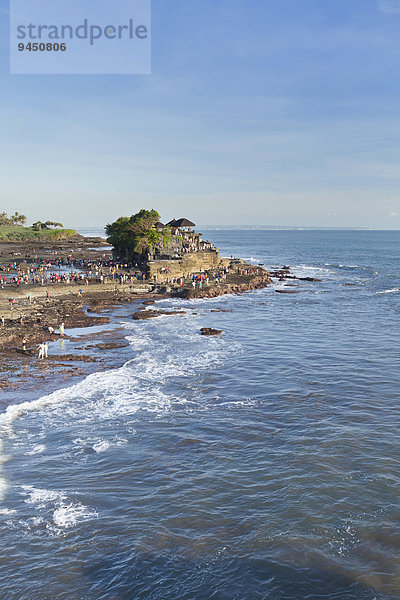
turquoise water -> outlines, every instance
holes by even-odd
[[[158,305],[185,307],[186,315],[133,323],[128,315],[113,318],[124,327],[129,346],[122,350],[115,368],[90,375],[77,384],[41,397],[33,395],[4,408],[0,418],[0,517],[1,537],[0,598],[8,600],[83,599],[87,600],[170,599],[205,600],[302,599],[379,600],[400,598],[399,544],[399,368],[400,232],[290,231],[237,232],[217,231],[206,234],[227,255],[233,254],[267,266],[290,265],[295,273],[322,279],[321,283],[297,282],[298,294],[277,294],[274,287],[238,296],[196,301],[164,300]],[[222,338],[204,338],[197,332],[207,325],[225,330]]]

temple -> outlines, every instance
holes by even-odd
[[[153,248],[147,251],[146,269],[150,277],[158,281],[164,279],[167,273],[173,277],[184,277],[194,273],[200,273],[204,271],[217,268],[221,263],[221,259],[218,248],[208,241],[203,240],[203,234],[194,231],[195,224],[186,218],[170,220],[165,226],[158,221],[153,227],[161,230],[167,227],[171,234],[167,240],[162,240]]]

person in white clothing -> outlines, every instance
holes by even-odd
[[[44,357],[44,343],[40,343],[42,344],[39,344],[37,348],[38,348],[38,359],[43,359]]]

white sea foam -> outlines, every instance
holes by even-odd
[[[74,449],[74,454],[85,454],[91,450],[98,454],[105,452],[111,448],[121,447],[127,444],[128,440],[124,438],[119,438],[105,439],[88,437],[84,439],[80,438],[77,438],[72,441]],[[133,430],[128,431],[132,434],[137,433]]]
[[[32,506],[36,512],[26,523],[31,528],[46,523],[46,528],[55,533],[54,526],[64,529],[73,527],[79,523],[93,519],[98,517],[97,512],[93,509],[83,505],[82,503],[69,498],[67,493],[63,491],[38,488],[31,486],[22,486],[23,494],[25,497],[25,503]]]
[[[0,500],[1,502],[4,498],[6,489],[7,489],[7,484],[6,479],[2,471],[2,463],[4,463],[7,458],[3,453],[3,442],[1,438],[0,439]]]
[[[56,509],[53,514],[53,520],[56,526],[63,528],[69,528],[73,527],[79,523],[94,519],[98,517],[97,512],[86,507],[79,503],[71,503],[69,504],[63,504]]]
[[[168,317],[159,324],[159,319],[125,324],[126,338],[131,346],[133,358],[117,369],[92,374],[73,386],[59,390],[33,401],[9,406],[0,417],[0,444],[3,436],[12,437],[16,448],[20,445],[26,456],[45,452],[46,431],[68,421],[72,427],[76,427],[78,436],[73,442],[72,453],[84,455],[91,451],[100,454],[127,443],[125,438],[108,437],[109,426],[106,422],[122,418],[124,426],[141,411],[158,414],[170,411],[173,406],[184,406],[191,409],[196,398],[190,385],[190,401],[183,392],[176,393],[175,378],[194,379],[203,369],[216,368],[222,364],[228,354],[237,352],[241,347],[235,342],[228,343],[222,338],[206,338],[199,335],[199,327],[207,325],[210,312],[210,302],[227,302],[226,298],[218,298],[213,301],[202,299],[184,302],[188,315]],[[70,501],[64,492],[25,487],[24,492],[26,497],[25,502],[39,509],[48,511],[52,503],[57,511],[54,523],[68,522],[69,514],[73,520],[74,511],[70,506]],[[79,430],[93,431],[92,427],[98,428],[101,423],[106,435],[83,436]],[[14,430],[13,425],[17,419],[29,433],[34,425],[35,435],[26,434],[22,436],[20,428]],[[7,483],[0,469],[0,500],[4,497]],[[180,305],[180,301],[169,300],[165,303],[174,308]],[[39,423],[44,441],[34,442],[41,433],[36,431]],[[35,412],[40,414],[40,421],[36,417]],[[194,316],[191,309],[200,314]],[[2,456],[2,449],[0,445],[0,461]]]
[[[31,486],[22,486],[22,488],[26,497],[25,502],[29,504],[33,504],[39,507],[45,507],[48,503],[63,502],[66,498],[66,494],[63,492],[52,490],[42,489]]]
[[[376,295],[378,295],[390,293],[395,293],[400,291],[400,288],[396,287],[398,288],[393,288],[380,291],[376,292],[375,296]]]
[[[251,264],[255,264],[257,265],[262,263],[263,262],[264,262],[262,258],[258,257],[251,256],[249,257],[244,257],[243,260]]]
[[[104,452],[110,448],[115,447],[119,447],[123,446],[127,444],[128,440],[121,438],[120,439],[108,440],[99,440],[95,442],[92,446],[92,448],[96,453],[100,453]]]
[[[111,443],[105,440],[100,440],[95,443],[94,443],[92,447],[93,449],[96,453],[100,453],[104,452],[110,448],[111,444]]]
[[[43,453],[46,448],[47,447],[43,444],[37,444],[32,447],[31,450],[27,451],[26,454],[29,455],[33,455]]]
[[[301,264],[299,265],[294,265],[291,269],[294,275],[298,277],[305,276],[305,277],[310,276],[317,275],[321,276],[331,274],[334,272],[330,269],[308,265]]]
[[[68,388],[58,390],[48,395],[33,401],[7,407],[6,411],[0,415],[0,429],[9,434],[14,421],[33,412],[38,412],[47,416],[79,418],[82,423],[135,414],[139,409],[151,412],[169,410],[173,403],[186,403],[186,398],[178,398],[169,390],[164,389],[165,384],[170,378],[195,376],[199,370],[212,366],[217,367],[224,358],[227,352],[235,351],[235,344],[227,345],[223,339],[207,339],[197,334],[201,324],[196,324],[194,316],[188,315],[195,322],[188,326],[187,320],[180,316],[168,317],[160,324],[157,320],[138,323],[126,324],[127,339],[136,355],[124,365],[117,369],[89,375],[82,381]],[[30,451],[40,452],[43,448],[38,446]],[[104,444],[95,448],[104,449]]]
[[[17,511],[14,509],[0,508],[0,516],[8,516],[16,513]]]
[[[336,264],[332,263],[325,263],[325,266],[328,266],[336,268],[349,268],[353,269],[360,268],[359,265],[349,265],[340,263]]]

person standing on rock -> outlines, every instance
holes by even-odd
[[[26,349],[27,339],[24,337],[22,341],[22,349],[25,353],[27,349],[27,347]]]
[[[62,322],[59,327],[60,336],[63,337],[64,335],[64,322]]]
[[[48,346],[47,342],[44,342],[43,345],[43,352],[44,358],[47,358],[48,356]]]

